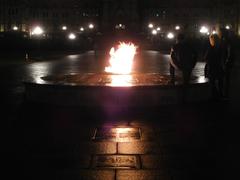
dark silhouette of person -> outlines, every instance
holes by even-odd
[[[189,83],[192,71],[197,61],[197,53],[195,49],[193,44],[188,40],[186,39],[184,34],[182,33],[180,33],[177,37],[176,42],[173,46],[171,50],[170,69],[171,80],[174,84],[175,80],[175,69],[177,69],[181,71],[182,72],[183,82],[183,95],[182,100],[185,101],[186,90]]]
[[[196,63],[197,59],[197,55],[196,51],[192,45],[187,39],[186,41],[184,34],[179,34],[176,41],[176,44],[172,46],[171,52],[170,69],[170,73],[172,80],[175,80],[175,69],[179,69],[182,73],[183,77],[183,82],[184,84],[188,84],[190,79],[191,73]]]
[[[231,38],[229,32],[230,31],[223,28],[218,28],[218,37],[220,38],[220,42],[221,54],[222,67],[224,71],[222,91],[223,95],[223,97],[227,98],[229,97],[230,81],[231,74],[235,58],[234,40],[234,38]]]
[[[211,87],[212,92],[212,96],[213,100],[217,100],[222,97],[223,93],[222,91],[223,87],[223,74],[222,59],[222,55],[220,42],[220,38],[215,34],[213,34],[209,36],[209,46],[207,50],[204,58],[206,62],[205,69],[205,77],[207,77],[209,79]]]

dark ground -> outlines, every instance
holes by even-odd
[[[61,57],[62,60],[57,60],[37,62],[25,62],[24,59],[20,62],[13,59],[10,63],[5,61],[0,64],[1,94],[1,119],[3,131],[2,139],[4,175],[9,179],[23,178],[28,179],[112,179],[145,179],[170,180],[181,179],[185,180],[192,179],[232,179],[238,176],[238,127],[240,94],[240,67],[238,61],[234,67],[232,77],[232,84],[230,100],[221,102],[205,102],[198,104],[193,104],[147,108],[128,109],[111,112],[101,108],[67,107],[24,102],[24,88],[21,80],[49,74],[75,72],[86,72],[99,71],[99,62],[94,63],[93,54],[89,52],[82,55]],[[96,127],[127,125],[141,128],[141,140],[134,142],[111,142],[107,141],[95,142],[91,140]],[[123,169],[118,170],[101,168],[97,169],[92,167],[92,160],[94,156],[100,154],[124,154],[137,155],[140,160],[140,169],[133,169],[129,170]],[[138,68],[144,72],[149,72],[167,70],[167,67],[160,67],[159,57],[166,58],[157,52],[149,52],[145,54],[143,59],[149,60],[140,62],[144,64]]]

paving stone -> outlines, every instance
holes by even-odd
[[[117,151],[116,147],[116,143],[114,142],[85,142],[78,144],[78,145],[76,149],[76,152],[87,154],[115,154]]]
[[[114,180],[115,178],[115,171],[113,170],[80,170],[79,175],[80,179],[83,180]]]
[[[109,127],[97,128],[95,134],[93,138],[94,141],[106,141],[123,142],[129,142],[136,141],[140,139],[140,132],[139,128],[132,127],[126,126],[122,127]]]
[[[151,142],[142,141],[140,142],[124,142],[118,143],[118,153],[121,154],[152,154],[150,153],[156,154],[160,154],[161,152],[161,148],[162,148],[160,144],[155,143]]]
[[[158,170],[117,170],[116,174],[117,180],[171,180],[171,179],[170,175],[164,173]]]
[[[59,172],[57,175],[57,179],[60,180],[115,180],[115,171],[113,170],[80,170],[74,169],[76,170],[64,170],[64,172]]]
[[[93,157],[93,161],[92,166],[94,168],[103,168],[120,169],[124,168],[129,169],[139,169],[140,167],[140,161],[139,156],[133,155],[97,155]]]

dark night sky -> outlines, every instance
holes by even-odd
[[[135,1],[139,2],[142,7],[158,7],[165,6],[182,7],[186,6],[201,7],[216,6],[220,4],[233,4],[239,1],[240,0],[137,0]],[[48,5],[53,4],[60,5],[65,4],[63,5],[77,4],[80,6],[87,6],[85,5],[91,6],[91,4],[96,6],[98,4],[102,4],[103,0],[26,0],[36,5]],[[114,1],[117,3],[121,1],[117,0],[111,0]],[[130,0],[126,0],[124,1],[128,1]],[[120,0],[123,1],[125,0]]]

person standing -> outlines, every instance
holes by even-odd
[[[217,100],[223,96],[223,75],[222,58],[222,50],[219,37],[215,34],[213,34],[209,36],[209,48],[208,48],[204,58],[206,62],[205,69],[205,77],[207,77],[209,79],[211,87],[212,92],[212,96],[213,100]]]
[[[233,42],[233,38],[230,38],[229,31],[223,28],[218,28],[218,36],[220,39],[221,58],[224,77],[223,75],[223,84],[222,89],[223,97],[225,98],[229,98],[230,81],[231,75],[232,70],[235,58],[235,52]]]
[[[170,71],[171,81],[174,82],[175,80],[175,69],[177,69],[181,71],[182,72],[183,84],[183,92],[182,101],[185,101],[186,92],[190,79],[193,68],[194,68],[197,61],[197,53],[192,44],[186,39],[184,34],[180,33],[177,37],[176,42],[172,47],[170,55],[171,55],[170,62]]]

